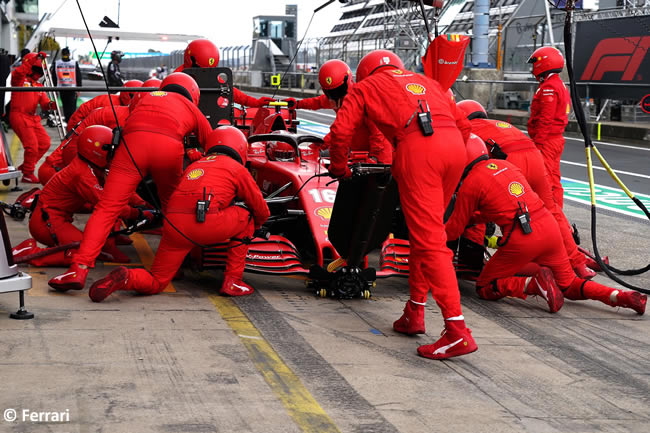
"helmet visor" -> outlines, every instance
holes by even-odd
[[[331,100],[338,100],[342,98],[347,94],[348,90],[348,77],[346,77],[343,84],[333,89],[323,89],[324,94]]]

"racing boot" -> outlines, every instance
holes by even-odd
[[[126,290],[129,279],[129,271],[126,267],[120,266],[113,270],[105,277],[93,283],[89,290],[89,297],[94,302],[101,302],[114,292],[120,290]]]
[[[403,315],[398,320],[393,323],[393,329],[397,332],[409,335],[424,334],[425,330],[424,309],[425,303],[421,303],[410,300],[406,302]]]
[[[578,277],[582,279],[589,280],[596,276],[596,272],[585,264],[581,264],[573,267],[573,269],[575,273]]]
[[[89,270],[88,266],[73,263],[66,272],[49,280],[48,285],[58,291],[64,292],[70,290],[82,290],[85,284]]]
[[[554,313],[560,310],[564,303],[564,297],[562,292],[556,283],[552,272],[549,268],[541,267],[535,276],[527,278],[524,293],[525,295],[540,296],[547,302],[550,313]]]
[[[476,351],[478,347],[471,334],[471,330],[465,326],[464,320],[461,315],[458,320],[445,320],[445,327],[442,332],[439,340],[432,344],[420,346],[417,350],[419,355],[427,358],[439,360],[468,354]]]
[[[647,295],[634,291],[622,291],[616,290],[610,295],[611,305],[615,307],[629,308],[633,310],[639,315],[643,315],[645,312],[647,300]]]
[[[220,290],[220,295],[235,296],[243,296],[252,294],[254,291],[253,287],[245,283],[240,279],[230,276],[226,275],[224,281]]]
[[[21,182],[26,183],[36,184],[40,184],[40,182],[37,176],[33,173],[24,173]]]
[[[40,250],[35,239],[29,238],[19,244],[12,249],[12,252],[14,263],[20,262],[20,259],[26,256],[36,252]]]

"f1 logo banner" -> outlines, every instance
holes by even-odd
[[[578,22],[576,26],[574,68],[579,82],[590,82],[642,84],[646,86],[636,87],[590,86],[589,97],[620,99],[639,99],[650,91],[650,35],[647,30],[650,26],[650,16],[636,16],[632,17]],[[580,86],[582,94],[584,86]]]

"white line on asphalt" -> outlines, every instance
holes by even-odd
[[[324,113],[320,113],[321,112],[317,113],[312,113],[320,116],[324,116],[332,118],[336,118],[336,115],[334,114]]]
[[[638,150],[646,151],[650,151],[650,147],[646,148],[647,147],[641,147],[628,145],[611,143],[607,142],[598,141],[594,141],[592,142],[598,145],[605,145],[615,147],[620,147]],[[584,143],[584,140],[580,138],[570,137],[565,137],[565,139],[567,139],[577,141]]]
[[[328,128],[332,125],[330,125],[315,121],[305,118],[298,118],[298,120],[302,120],[316,124],[321,126],[328,127]]]
[[[650,179],[650,175],[646,175],[637,173],[630,172],[618,170],[614,170],[615,173],[620,175],[621,174],[637,177],[645,178]],[[585,167],[586,169],[587,165],[586,164],[570,161],[561,160],[561,163],[577,166]],[[598,170],[605,171],[606,171],[606,169],[602,167],[594,165],[593,168]]]

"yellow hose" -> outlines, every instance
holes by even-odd
[[[595,146],[593,146],[593,149],[601,163],[606,170],[610,175],[612,177],[628,196],[629,198],[633,199],[634,195],[626,186],[620,179],[607,162]]]
[[[591,202],[592,206],[596,206],[595,190],[594,186],[593,167],[592,159],[591,154],[591,146],[586,146],[585,148],[587,165],[589,181],[590,193]]]

